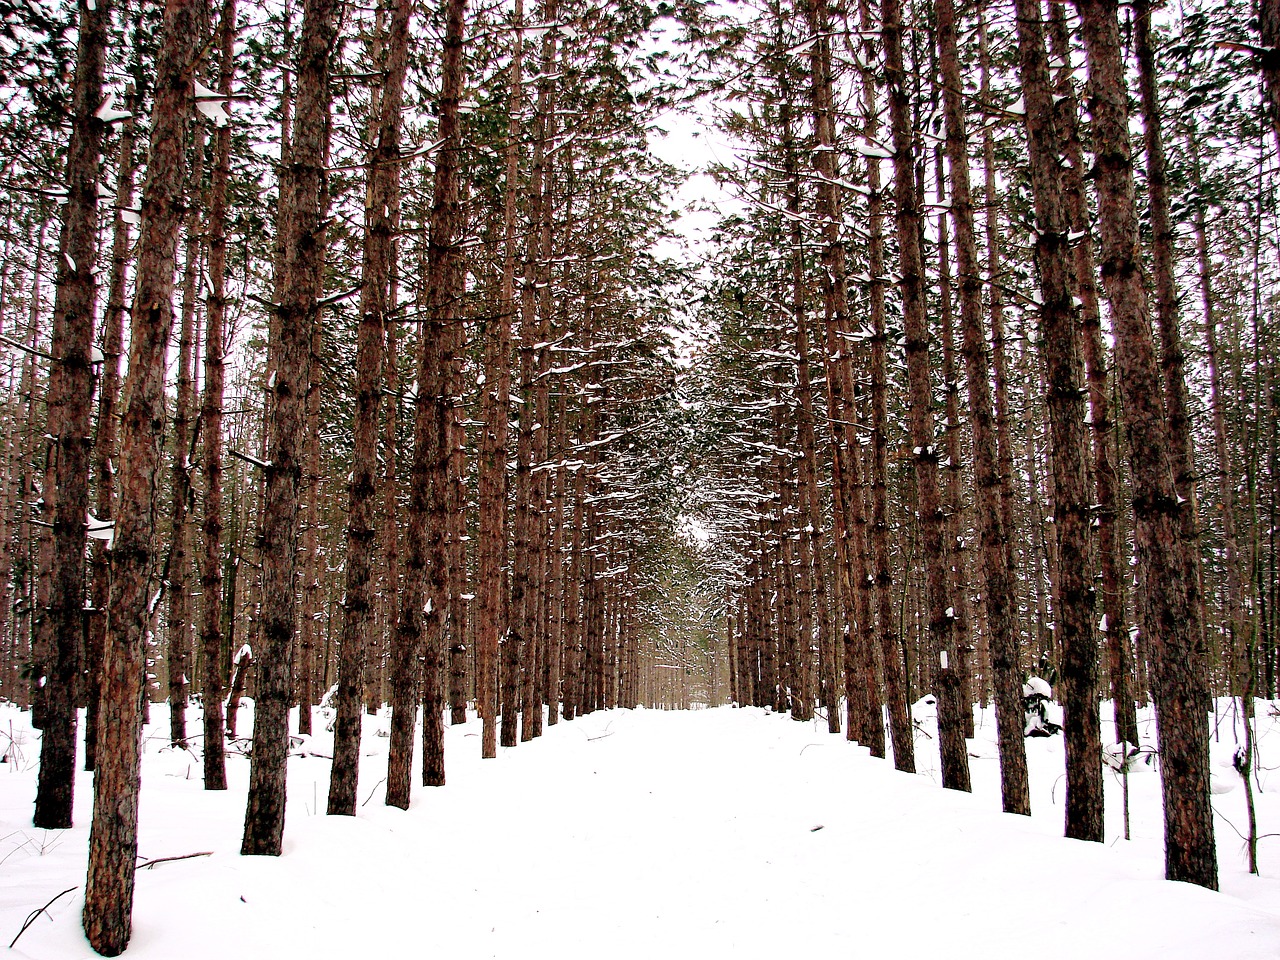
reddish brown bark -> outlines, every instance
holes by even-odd
[[[94,514],[102,524],[114,519],[116,491],[115,464],[118,448],[118,407],[121,379],[121,358],[126,304],[125,299],[132,242],[130,227],[122,212],[133,207],[137,161],[135,155],[136,124],[132,116],[123,122],[120,136],[118,172],[111,266],[102,336],[103,370],[100,385],[96,435],[94,445],[96,486]],[[87,635],[85,680],[86,690],[85,770],[93,770],[96,765],[96,733],[98,728],[100,672],[105,648],[111,572],[111,557],[106,541],[95,539],[91,545],[91,578],[90,601],[93,607]],[[126,87],[125,109],[132,113],[137,107],[133,85]]]
[[[1217,868],[1209,790],[1208,725],[1201,671],[1196,661],[1201,616],[1179,542],[1181,513],[1187,506],[1175,489],[1175,443],[1166,418],[1144,279],[1138,258],[1139,235],[1128,130],[1128,105],[1115,0],[1077,0],[1087,54],[1099,201],[1103,285],[1111,302],[1117,370],[1130,449],[1142,629],[1149,654],[1162,773],[1166,840],[1166,878],[1217,888]]]
[[[108,12],[106,4],[80,4],[80,29],[73,96],[73,114],[66,163],[67,201],[64,205],[56,271],[51,364],[47,394],[47,451],[44,515],[53,521],[40,569],[49,601],[36,620],[36,638],[32,673],[39,688],[40,762],[33,825],[47,829],[71,828],[75,769],[77,712],[84,643],[84,588],[85,520],[89,502],[90,423],[94,380],[90,354],[96,301],[98,170],[104,124],[96,115],[101,102]]]
[[[441,143],[436,159],[426,277],[427,324],[417,370],[418,395],[415,399],[414,449],[410,475],[410,511],[405,543],[404,584],[395,636],[397,655],[393,677],[393,733],[398,747],[389,761],[387,803],[405,808],[409,803],[413,729],[419,678],[424,684],[424,785],[444,784],[442,721],[439,672],[442,653],[440,610],[446,604],[448,569],[445,519],[443,515],[453,425],[450,390],[454,360],[451,332],[455,324],[455,295],[460,285],[456,255],[460,213],[458,175],[461,149],[458,108],[464,77],[462,61],[465,0],[448,0],[443,48],[440,114],[437,138]],[[425,654],[426,668],[419,669],[419,658]],[[432,568],[428,585],[428,563]]]
[[[211,287],[207,303],[204,355],[204,389],[201,409],[205,490],[203,530],[204,548],[199,569],[203,604],[200,632],[204,746],[204,781],[206,790],[226,790],[222,680],[227,655],[223,645],[223,586],[222,563],[223,508],[222,477],[224,370],[227,252],[226,223],[231,140],[229,125],[222,127],[216,135],[208,217],[208,268]],[[223,0],[219,37],[220,59],[218,92],[229,98],[234,75],[234,52],[236,0]]]
[[[991,654],[1001,772],[1002,805],[1005,812],[1030,815],[1030,804],[1023,729],[1024,725],[1015,623],[1017,610],[1012,573],[1007,558],[1009,531],[1004,527],[989,360],[982,318],[981,282],[969,171],[968,148],[954,9],[951,0],[938,0],[936,7],[946,131],[946,150],[950,165],[951,215],[956,231],[958,287],[962,328],[962,347],[968,391],[974,478],[978,496],[978,523],[982,544],[983,599]]]
[[[296,102],[289,161],[281,177],[283,271],[275,311],[277,326],[268,348],[274,377],[269,381],[271,405],[261,537],[263,570],[261,635],[256,686],[254,737],[242,854],[279,856],[283,834],[289,709],[291,703],[292,657],[296,627],[295,577],[302,443],[304,438],[305,400],[310,381],[312,331],[319,318],[326,239],[322,200],[328,107],[329,62],[335,41],[338,4],[333,0],[305,0],[298,56]]]
[[[190,473],[193,461],[192,426],[195,399],[194,382],[194,344],[197,336],[196,281],[201,258],[201,221],[198,204],[189,204],[184,241],[184,265],[175,408],[173,419],[173,460],[170,472],[170,551],[165,564],[167,576],[167,649],[168,699],[170,710],[170,743],[175,746],[186,746],[186,707],[190,682],[192,605],[189,593],[191,536],[188,516],[191,491]],[[204,131],[196,127],[189,175],[188,196],[200,197],[203,168]]]
[[[371,582],[376,541],[375,510],[377,499],[377,450],[387,312],[395,306],[389,300],[394,252],[391,209],[395,196],[400,164],[401,103],[409,40],[410,2],[401,0],[393,7],[385,45],[385,80],[378,99],[377,137],[370,159],[366,195],[361,312],[357,341],[352,473],[348,507],[345,603],[339,654],[333,763],[328,802],[328,814],[354,815],[361,739],[361,695],[365,656],[375,645],[376,619]],[[402,762],[412,756],[412,720],[416,711],[416,698],[411,695],[408,702],[409,731],[407,751],[403,730],[397,730],[391,760]],[[410,656],[415,667],[417,650],[396,652]],[[400,723],[403,727],[405,704],[397,704],[401,709]],[[416,669],[411,684],[416,688]]]
[[[165,7],[151,121],[149,162],[143,194],[138,264],[121,435],[119,478],[120,499],[113,547],[114,569],[100,698],[99,755],[94,780],[94,818],[90,834],[83,926],[91,947],[105,956],[119,955],[129,943],[137,845],[137,803],[139,790],[145,645],[152,620],[149,581],[156,550],[156,494],[164,419],[164,354],[173,319],[173,282],[177,239],[184,211],[183,194],[185,126],[193,110],[193,90],[188,70],[198,37],[200,5],[196,0],[170,0]]]
[[[1066,836],[1101,842],[1103,835],[1096,635],[1094,631],[1094,591],[1092,584],[1090,519],[1085,466],[1085,403],[1079,325],[1073,305],[1076,283],[1068,236],[1070,229],[1058,162],[1062,147],[1055,119],[1041,13],[1035,1],[1019,0],[1018,19],[1020,65],[1036,215],[1035,251],[1041,290],[1039,343],[1045,370],[1052,440],[1053,516],[1058,548],[1055,606],[1056,639],[1060,645],[1067,769]]]
[[[923,285],[923,261],[920,246],[920,216],[914,180],[914,153],[903,63],[901,6],[898,0],[886,0],[882,5],[882,30],[893,139],[895,215],[901,270],[899,286],[902,302],[909,389],[909,418],[916,489],[916,510],[919,521],[926,573],[925,610],[930,641],[928,655],[934,662],[931,674],[937,678],[938,717],[943,787],[970,791],[968,756],[963,736],[963,710],[954,631],[954,615],[943,538],[944,519],[938,488],[938,464],[941,458],[935,439],[932,413],[927,321]]]

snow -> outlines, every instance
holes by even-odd
[[[106,123],[115,123],[128,118],[132,115],[127,111],[120,110],[115,103],[115,96],[109,92],[106,98],[95,113],[96,117]]]
[[[154,705],[145,741],[139,853],[142,860],[202,854],[139,870],[130,958],[137,960],[406,956],[651,958],[656,957],[921,956],[999,957],[1076,958],[1101,954],[1131,958],[1278,957],[1280,948],[1280,843],[1263,840],[1262,879],[1248,876],[1237,839],[1223,821],[1243,824],[1243,790],[1215,797],[1223,894],[1163,881],[1159,778],[1138,761],[1129,775],[1133,841],[1123,841],[1120,779],[1109,771],[1106,844],[1062,840],[1062,737],[1027,741],[1034,817],[1000,814],[993,715],[981,711],[970,748],[974,795],[940,789],[933,697],[916,703],[918,775],[906,775],[826,730],[824,718],[801,724],[766,710],[726,708],[685,712],[607,710],[549,727],[540,739],[480,760],[478,721],[445,730],[449,786],[416,792],[407,813],[383,805],[387,715],[366,719],[357,817],[323,816],[332,743],[318,707],[312,736],[294,741],[283,857],[251,858],[238,855],[250,761],[234,751],[228,755],[229,791],[205,793],[198,753],[167,747],[168,710]],[[79,960],[93,956],[79,929],[93,777],[78,774],[75,829],[48,833],[29,826],[39,746],[27,714],[0,704],[0,939],[8,944],[29,914],[69,887],[77,887],[33,923],[8,955],[29,960]],[[1274,768],[1280,735],[1274,706],[1260,703],[1260,833],[1274,832],[1280,812]],[[1216,773],[1235,750],[1233,714],[1220,708],[1213,746]],[[1139,719],[1147,748],[1155,728],[1145,711]],[[241,709],[241,733],[251,729],[252,709]],[[1110,709],[1104,705],[1103,738],[1111,738]],[[199,709],[191,709],[188,729],[199,731]]]
[[[1052,690],[1050,684],[1042,678],[1036,676],[1032,676],[1023,684],[1022,695],[1025,698],[1030,696],[1037,695],[1047,698],[1052,698]]]

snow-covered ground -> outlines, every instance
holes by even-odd
[[[1131,775],[1132,841],[1123,840],[1120,783],[1108,772],[1106,845],[1062,840],[1063,765],[1061,737],[1028,740],[1034,817],[1000,814],[993,720],[983,715],[971,746],[974,795],[958,795],[937,786],[936,739],[927,705],[920,704],[917,744],[923,774],[909,777],[824,729],[754,709],[723,708],[692,712],[606,711],[548,728],[545,737],[481,762],[477,721],[447,730],[448,787],[417,791],[407,813],[383,806],[386,719],[368,718],[357,818],[324,817],[329,761],[323,732],[292,759],[285,853],[279,859],[238,856],[249,761],[232,754],[227,793],[203,792],[198,757],[166,746],[167,714],[157,706],[147,733],[141,813],[141,859],[211,853],[139,870],[130,958],[141,960],[347,957],[647,958],[916,957],[1156,958],[1280,957],[1280,836],[1262,840],[1261,878],[1249,876],[1236,829],[1245,829],[1244,794],[1229,761],[1234,748],[1233,717],[1224,709],[1213,751],[1222,894],[1164,881],[1158,776],[1147,770]],[[25,713],[0,705],[0,884],[0,949],[9,944],[31,912],[73,886],[27,929],[7,956],[45,960],[91,957],[79,923],[91,800],[91,777],[79,776],[74,830],[46,833],[29,825],[39,747]],[[1259,833],[1280,833],[1280,721],[1273,706],[1260,703]]]

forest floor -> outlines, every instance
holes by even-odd
[[[928,704],[917,704],[920,776],[904,775],[826,730],[825,722],[801,723],[757,709],[604,711],[549,728],[541,739],[481,762],[478,721],[446,730],[448,787],[416,790],[408,812],[383,806],[386,718],[367,718],[357,818],[324,817],[329,765],[325,733],[301,744],[292,760],[285,851],[280,859],[238,856],[249,765],[245,756],[230,755],[228,792],[203,792],[198,755],[167,747],[167,710],[156,706],[147,730],[140,818],[140,860],[203,854],[139,869],[130,959],[174,960],[342,957],[649,958],[903,957],[1070,958],[1102,954],[1134,958],[1280,957],[1280,720],[1274,706],[1259,702],[1259,833],[1263,832],[1261,878],[1249,876],[1236,830],[1245,828],[1245,794],[1231,766],[1233,715],[1223,706],[1213,751],[1222,894],[1164,881],[1158,776],[1144,766],[1130,777],[1132,840],[1124,841],[1121,781],[1107,772],[1107,842],[1090,844],[1062,839],[1062,738],[1028,739],[1034,817],[1000,814],[993,720],[984,713],[971,746],[974,794],[957,794],[938,787],[936,733]],[[18,934],[28,916],[67,888],[4,955],[33,960],[73,960],[92,956],[79,924],[91,802],[91,775],[79,775],[74,830],[47,833],[29,826],[39,746],[26,714],[0,704],[0,950]]]

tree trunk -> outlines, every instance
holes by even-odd
[[[884,206],[880,157],[866,157],[868,199],[867,250],[869,309],[872,332],[870,366],[872,421],[871,440],[872,461],[871,478],[873,571],[877,611],[877,630],[883,668],[885,698],[889,708],[890,731],[896,770],[915,773],[914,734],[910,716],[901,636],[893,609],[893,577],[889,547],[890,525],[888,506],[888,344],[885,304],[886,273],[884,255]],[[861,70],[864,133],[869,143],[879,135],[878,110],[874,74],[869,68]],[[864,64],[875,63],[874,26],[870,0],[860,0],[859,9]]]
[[[191,670],[191,599],[188,590],[191,542],[188,516],[191,491],[190,473],[193,460],[192,437],[192,416],[194,405],[194,343],[196,336],[196,281],[201,254],[199,205],[192,203],[187,212],[176,397],[173,421],[173,460],[170,478],[170,552],[166,561],[168,606],[167,617],[168,648],[167,663],[171,746],[186,746],[186,712]],[[200,197],[203,170],[204,131],[196,126],[188,182],[188,197]]]
[[[312,708],[316,702],[316,644],[320,599],[320,566],[322,562],[319,543],[321,464],[321,406],[324,372],[320,363],[323,347],[323,325],[318,323],[313,331],[311,347],[312,376],[308,385],[306,401],[306,435],[303,447],[302,481],[303,485],[303,512],[301,543],[301,608],[298,631],[298,660],[296,665],[294,690],[298,706],[298,734],[309,735],[312,731]]]
[[[40,763],[33,824],[42,829],[71,828],[75,771],[77,707],[84,646],[84,590],[85,518],[89,503],[90,425],[94,376],[90,357],[96,298],[98,172],[104,123],[95,116],[100,104],[109,4],[79,6],[79,37],[73,97],[72,131],[65,164],[67,197],[59,243],[51,350],[53,356],[48,383],[46,432],[52,464],[46,464],[45,513],[52,518],[49,565],[41,565],[41,575],[48,580],[49,609],[37,620],[41,650],[51,654],[49,661],[35,663],[33,672],[42,688]]]
[[[1197,667],[1202,673],[1200,685],[1205,688],[1206,710],[1212,710],[1208,687],[1206,643],[1199,548],[1197,474],[1194,458],[1192,427],[1178,317],[1178,294],[1175,276],[1174,228],[1171,222],[1169,188],[1161,122],[1156,56],[1150,36],[1150,0],[1135,0],[1134,44],[1139,67],[1140,100],[1144,127],[1149,218],[1151,226],[1151,256],[1155,283],[1156,319],[1161,351],[1161,368],[1175,487],[1180,506],[1178,515],[1180,544],[1187,588],[1192,592],[1188,601],[1198,610]]]
[[[1015,621],[1011,668],[1021,679],[1019,644],[1021,631],[1016,625],[1018,615],[1016,573],[1016,556],[1013,544],[1016,527],[1013,510],[1013,444],[1009,425],[1011,400],[1004,317],[999,217],[1000,206],[997,199],[995,149],[990,124],[982,124],[982,141],[984,176],[985,234],[988,300],[991,340],[991,359],[994,387],[992,399],[994,408],[997,476],[999,484],[1001,521],[1006,533],[1005,550],[1013,598],[1010,615]],[[978,19],[980,70],[980,97],[985,104],[991,99],[989,56],[985,18],[980,4]]]
[[[446,11],[438,140],[442,143],[436,157],[426,275],[427,322],[419,354],[415,406],[413,459],[410,474],[410,509],[404,563],[404,584],[396,627],[393,678],[393,748],[389,757],[387,804],[407,808],[410,797],[412,741],[420,678],[424,682],[424,785],[443,785],[442,705],[439,699],[440,609],[445,603],[448,571],[445,552],[446,530],[440,504],[444,501],[452,432],[451,398],[456,295],[462,286],[457,276],[456,247],[460,216],[458,174],[461,147],[458,110],[464,79],[462,58],[465,0],[449,0]],[[424,633],[429,628],[426,670],[420,670]],[[433,624],[423,625],[423,612],[429,603]],[[402,2],[407,25],[410,5]],[[398,60],[401,82],[405,66]],[[433,567],[428,589],[428,562]]]
[[[937,677],[938,716],[943,787],[970,791],[968,756],[963,734],[961,691],[954,631],[954,613],[943,541],[944,518],[938,490],[939,451],[935,442],[931,400],[927,318],[923,286],[923,263],[920,245],[920,218],[914,181],[914,160],[907,93],[904,81],[901,8],[898,0],[884,0],[882,34],[893,138],[896,206],[895,215],[901,267],[901,291],[909,389],[909,417],[916,489],[916,507],[920,525],[926,572],[925,608],[930,636],[929,657],[935,661],[933,675]]]
[[[90,835],[83,926],[92,949],[108,957],[120,954],[129,943],[137,847],[137,821],[142,727],[140,709],[145,681],[145,643],[153,612],[149,607],[149,583],[156,550],[156,496],[164,418],[164,355],[173,320],[173,284],[177,239],[184,211],[183,195],[185,130],[194,102],[189,70],[198,37],[201,7],[198,0],[170,0],[165,7],[151,121],[150,153],[143,195],[138,263],[121,436],[119,479],[120,499],[113,546],[114,570],[100,699],[99,755],[94,780],[94,817]]]
[[[222,461],[223,438],[224,352],[226,302],[226,223],[231,139],[229,126],[222,126],[216,135],[208,217],[210,291],[206,312],[204,368],[204,393],[202,401],[203,463],[205,476],[204,545],[200,571],[203,608],[200,630],[204,747],[204,781],[206,790],[226,790],[222,675],[227,658],[222,627],[223,610],[222,541],[223,528]],[[219,38],[220,56],[219,93],[229,98],[235,70],[236,0],[223,0]]]
[[[526,415],[531,400],[525,387],[532,379],[532,339],[522,322],[520,358],[521,390],[520,429],[516,443],[515,507],[512,564],[508,576],[510,585],[501,643],[501,744],[505,747],[517,746],[522,669],[527,669],[526,601],[528,569],[528,515],[531,444],[531,426]],[[520,115],[524,109],[523,79],[524,25],[523,0],[516,0],[513,17],[515,31],[508,83],[508,117],[505,159],[504,208],[504,248],[497,337],[500,356],[498,369],[500,405],[493,409],[494,419],[486,417],[489,431],[501,429],[494,449],[503,451],[500,469],[505,471],[507,426],[510,396],[511,324],[519,308],[516,290],[517,226],[520,192],[519,162],[521,135]],[[508,482],[504,474],[502,508],[505,514]],[[501,552],[505,555],[506,523],[497,526],[504,540]]]
[[[945,118],[946,150],[950,165],[951,215],[956,231],[958,287],[962,329],[962,353],[965,364],[973,454],[974,483],[977,489],[982,552],[983,594],[992,664],[1001,773],[1002,806],[1006,813],[1031,814],[1024,739],[1024,723],[1015,624],[1017,609],[1012,572],[1006,558],[1010,531],[1004,527],[988,354],[982,319],[981,285],[969,169],[968,148],[954,9],[951,0],[937,0],[936,11]]]
[[[959,388],[955,365],[954,313],[950,264],[950,244],[947,213],[943,211],[938,214],[939,243],[938,247],[941,333],[943,361],[942,374],[945,391],[945,507],[946,519],[944,531],[955,617],[955,642],[960,655],[956,665],[963,707],[962,722],[966,739],[974,736],[973,700],[971,669],[971,614],[968,596],[968,574],[964,537],[962,484],[964,471],[960,450]],[[941,149],[937,155],[939,204],[945,202]]]
[[[465,358],[463,321],[456,317],[444,333],[450,346],[451,366],[446,372],[449,402],[447,443],[448,459],[446,466],[448,529],[450,636],[451,642],[449,656],[451,724],[465,723],[468,694],[468,667],[472,657],[469,649],[470,597],[467,593],[466,483],[464,410],[460,399],[463,381],[462,366]],[[455,276],[460,283],[462,270],[454,269]]]
[[[377,101],[379,110],[377,137],[370,157],[365,214],[361,316],[357,339],[352,483],[349,491],[344,619],[340,643],[333,763],[327,813],[353,816],[355,812],[362,724],[361,709],[362,676],[365,654],[373,648],[376,622],[370,583],[376,542],[377,450],[387,313],[396,306],[389,301],[394,253],[391,210],[399,174],[402,89],[407,60],[411,4],[406,0],[399,0],[393,8],[385,45],[385,80]],[[415,716],[416,698],[409,699],[409,717]],[[410,720],[409,752],[411,756],[412,724]]]
[[[1078,321],[1073,306],[1075,277],[1068,236],[1070,230],[1059,170],[1061,143],[1053,112],[1053,97],[1040,10],[1035,0],[1018,0],[1019,54],[1036,217],[1035,251],[1041,291],[1039,345],[1045,370],[1051,426],[1054,495],[1053,526],[1057,532],[1058,554],[1054,618],[1056,642],[1060,644],[1067,762],[1066,836],[1077,839],[1103,841],[1103,817],[1099,712],[1097,690],[1097,643],[1094,631],[1094,589],[1092,585],[1090,520],[1085,465],[1085,404]]]
[[[813,0],[806,6],[810,29],[820,37],[811,50],[812,104],[817,145],[814,163],[818,179],[816,215],[822,231],[822,283],[826,329],[825,363],[827,376],[828,412],[831,422],[833,522],[837,563],[836,595],[843,600],[847,619],[845,631],[845,687],[848,711],[847,738],[865,743],[874,755],[884,756],[884,732],[872,658],[866,527],[859,449],[856,438],[853,371],[846,336],[849,332],[845,249],[841,234],[841,207],[836,189],[835,128],[830,41],[826,35],[830,17],[826,0]]]
[[[118,444],[118,410],[126,287],[132,242],[130,229],[121,212],[133,207],[136,166],[135,147],[136,124],[132,116],[123,122],[120,139],[111,267],[102,337],[103,371],[100,385],[96,436],[94,444],[96,487],[95,514],[100,523],[107,523],[114,519],[116,491],[115,466]],[[89,623],[85,677],[86,688],[85,770],[90,771],[96,767],[96,740],[98,725],[100,675],[104,656],[111,575],[111,552],[106,541],[95,539],[91,546],[91,602],[93,609]],[[138,107],[133,85],[126,86],[125,109],[131,113]]]
[[[1166,877],[1217,889],[1217,870],[1209,789],[1208,728],[1201,674],[1196,660],[1201,621],[1191,577],[1179,548],[1180,516],[1183,508],[1174,483],[1174,443],[1166,420],[1144,281],[1138,257],[1139,235],[1128,133],[1128,110],[1115,1],[1111,0],[1077,0],[1088,59],[1102,244],[1102,279],[1111,303],[1118,376],[1121,388],[1134,491],[1135,544],[1138,561],[1141,621],[1150,655],[1162,775],[1166,839]]]
[[[319,320],[326,238],[322,204],[328,101],[329,60],[335,43],[338,6],[335,0],[305,0],[297,70],[296,108],[289,163],[283,170],[281,184],[284,283],[278,284],[278,335],[269,342],[269,354],[274,360],[265,493],[261,534],[263,570],[262,637],[256,686],[254,737],[242,854],[279,856],[284,826],[288,723],[295,624],[296,545],[305,403],[310,377],[312,331]]]
[[[1070,41],[1063,5],[1053,2],[1049,21],[1051,50],[1062,63],[1054,78],[1057,104],[1056,113],[1067,163],[1062,166],[1063,187],[1071,231],[1079,237],[1073,248],[1077,290],[1080,301],[1089,401],[1089,416],[1093,437],[1096,528],[1102,579],[1104,627],[1100,630],[1106,637],[1117,740],[1138,744],[1136,712],[1131,690],[1132,658],[1124,605],[1121,531],[1118,500],[1119,481],[1113,456],[1114,434],[1106,352],[1103,342],[1089,213],[1084,180],[1085,160],[1079,137],[1078,105],[1070,63]]]
[[[509,634],[504,569],[507,552],[507,487],[506,468],[510,379],[510,319],[514,311],[514,256],[517,182],[518,102],[523,36],[517,33],[508,83],[513,105],[509,111],[505,169],[504,210],[504,256],[498,314],[484,322],[482,409],[483,433],[480,447],[479,482],[479,538],[477,570],[479,605],[477,626],[477,691],[482,722],[482,758],[496,758],[499,716],[498,687],[500,670],[518,669],[518,651],[512,652]],[[503,707],[503,744],[515,744],[515,708],[508,698]],[[516,23],[522,21],[522,7],[517,8]],[[507,654],[501,667],[498,661],[500,652]]]

